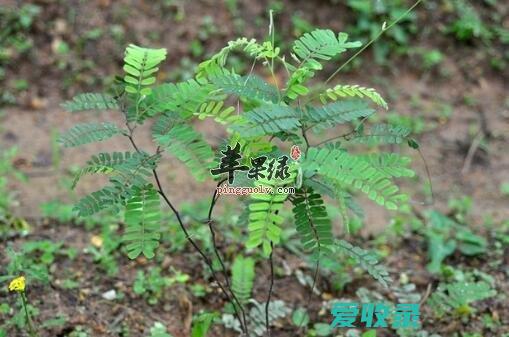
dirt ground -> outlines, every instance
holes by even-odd
[[[148,1],[54,1],[36,1],[43,10],[31,33],[35,44],[33,53],[20,59],[7,69],[7,74],[27,79],[30,87],[19,94],[17,105],[4,108],[0,120],[0,148],[17,146],[19,150],[15,163],[29,178],[29,184],[11,182],[20,204],[14,210],[19,216],[33,220],[34,232],[24,239],[18,238],[13,241],[15,245],[25,239],[50,237],[78,248],[89,242],[92,234],[80,227],[57,224],[39,219],[41,203],[56,199],[70,201],[73,195],[63,188],[59,177],[73,166],[84,164],[91,154],[104,150],[129,150],[129,144],[119,138],[77,149],[55,149],[55,135],[79,122],[96,120],[97,114],[69,114],[60,107],[62,101],[81,91],[99,91],[109,75],[121,72],[124,41],[168,48],[169,53],[162,77],[171,77],[173,72],[190,53],[188,46],[193,39],[202,39],[206,52],[218,51],[226,42],[238,36],[233,19],[223,2],[210,0],[178,2],[166,8]],[[387,98],[391,112],[422,119],[434,127],[415,136],[429,168],[434,198],[432,203],[423,191],[427,180],[425,166],[418,153],[409,149],[401,150],[414,158],[413,166],[420,178],[414,183],[404,185],[403,189],[413,196],[413,204],[419,212],[429,209],[446,210],[449,198],[467,195],[473,198],[472,227],[482,227],[488,215],[498,222],[509,218],[509,200],[501,195],[500,186],[509,181],[509,158],[507,152],[509,129],[509,74],[495,71],[476,51],[477,46],[456,45],[439,34],[437,21],[448,19],[420,9],[418,22],[428,32],[410,41],[413,47],[440,49],[445,56],[439,70],[423,71],[411,56],[396,56],[395,67],[381,67],[374,64],[370,53],[363,54],[364,64],[355,70],[337,77],[334,83],[357,84],[375,88]],[[164,294],[165,310],[156,310],[128,290],[141,261],[123,260],[118,278],[104,278],[88,256],[81,256],[72,265],[63,258],[56,260],[56,268],[83,281],[80,291],[62,289],[57,280],[52,284],[53,292],[37,299],[48,309],[41,313],[41,320],[58,312],[73,313],[65,327],[49,336],[65,336],[74,326],[84,324],[93,328],[93,336],[108,336],[107,332],[118,331],[127,323],[132,333],[146,333],[147,320],[164,322],[175,337],[187,337],[193,308],[203,307],[220,309],[223,303],[216,288],[207,297],[196,300],[180,289]],[[175,159],[164,158],[161,171],[170,196],[178,205],[186,201],[197,201],[210,196],[214,183],[197,183]],[[314,25],[340,31],[347,26],[349,18],[342,1],[284,1],[284,13],[298,12]],[[435,280],[425,269],[425,243],[404,243],[400,251],[393,251],[387,264],[391,269],[412,274],[412,280],[423,292]],[[256,17],[264,16],[269,1],[239,1],[239,11],[246,24],[241,33],[248,37],[263,38],[268,21],[257,22]],[[287,288],[277,295],[292,304],[302,303],[307,292],[292,276],[276,279],[275,288]],[[388,225],[391,215],[374,204],[366,203],[366,235],[378,232]],[[78,41],[79,37],[95,27],[104,27],[121,26],[125,34],[121,43],[108,35],[95,40]],[[190,274],[202,267],[196,255],[188,254],[184,257],[169,257],[171,264]],[[211,144],[217,144],[225,131],[214,122],[198,122],[197,127]],[[112,288],[124,290],[127,297],[122,304],[103,300],[100,294]],[[217,30],[212,37],[200,37],[200,23],[205,16],[212,17]],[[87,176],[76,191],[77,196],[98,188],[103,182]],[[486,304],[509,324],[508,309],[502,300],[496,299]],[[54,52],[55,43],[62,40],[80,49],[72,49],[63,62]],[[291,21],[288,15],[276,15],[276,25],[284,36],[291,36]],[[286,251],[278,250],[276,255],[292,269],[301,267]],[[151,142],[147,129],[139,130],[137,137],[142,147],[150,148]],[[474,259],[467,261],[455,255],[452,261],[469,266],[483,265],[487,261]],[[345,295],[359,286],[373,286],[372,281],[361,279],[345,288]],[[316,297],[309,305],[309,312],[318,313],[323,306],[323,298]],[[99,115],[102,121],[119,121],[119,115],[113,112]],[[440,322],[443,337],[460,328]],[[292,330],[281,327],[273,337],[294,336]],[[220,326],[214,326],[214,336],[231,336]],[[443,118],[438,111],[445,105],[451,109],[449,118]],[[500,271],[490,269],[500,281],[508,277]],[[267,266],[259,266],[260,275],[268,275]],[[260,301],[264,299],[263,283],[257,293]],[[83,66],[81,60],[94,60],[93,66]],[[175,20],[175,13],[186,13],[182,21]],[[311,317],[319,321],[328,319],[326,315]],[[327,291],[326,280],[318,286]],[[7,5],[14,2],[1,1]]]

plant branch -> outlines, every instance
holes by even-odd
[[[336,136],[332,137],[318,143],[319,144],[313,145],[316,147],[322,145],[322,144],[330,142],[330,141],[342,138],[347,138],[347,137],[352,135],[356,132],[357,128],[361,125],[367,120],[368,116],[362,118],[359,124],[359,125],[354,128],[350,131],[346,133]]]
[[[154,168],[152,172],[158,188],[158,192],[175,215],[180,227],[184,233],[188,241],[199,254],[202,258],[208,267],[211,273],[213,278],[227,299],[230,303],[234,304],[234,302],[229,294],[226,290],[223,285],[219,280],[213,267],[212,262],[203,251],[192,238],[186,228],[178,211],[171,202],[165,193],[163,189],[156,169]],[[130,127],[128,123],[126,123],[129,130],[129,134],[127,135],[132,145],[138,153],[140,151],[134,139],[133,134],[133,128]],[[234,312],[241,325],[242,331],[247,334],[247,330],[244,323],[241,318],[235,305],[233,305]]]
[[[301,128],[302,132],[302,135],[304,140],[306,144],[306,148],[305,152],[306,156],[310,147],[310,145],[306,132],[306,130],[303,125]]]
[[[246,330],[246,334],[248,335],[248,328],[247,324],[245,311],[242,305],[233,291],[230,284],[227,271],[218,249],[216,238],[216,233],[213,226],[212,216],[213,210],[219,197],[217,193],[217,188],[221,186],[227,180],[226,178],[220,181],[219,181],[211,199],[210,207],[208,214],[207,222],[211,235],[213,247],[215,254],[221,266],[226,285],[226,287],[230,293],[233,299],[240,309]]]
[[[184,225],[179,213],[173,205],[166,195],[163,190],[156,170],[154,168],[153,172],[158,188],[158,192],[163,198],[167,204],[172,210],[176,217],[182,230],[186,236],[186,238],[191,244],[194,248],[201,256],[211,272],[214,279],[230,303],[234,304],[232,299],[222,284],[219,280],[214,269],[211,261],[199,247],[193,239],[192,239]],[[241,322],[241,327],[243,332],[247,333],[246,328],[242,322],[239,314],[237,310],[235,305],[233,305],[234,310],[238,320]]]

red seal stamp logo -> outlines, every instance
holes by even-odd
[[[290,157],[295,161],[297,161],[301,156],[301,152],[300,148],[296,145],[293,145],[291,148],[290,153]]]

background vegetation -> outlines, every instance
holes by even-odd
[[[122,75],[123,53],[128,43],[169,49],[157,82],[186,80],[193,76],[196,66],[239,35],[263,41],[267,34],[270,8],[275,14],[275,43],[287,51],[295,38],[318,27],[347,32],[352,40],[368,41],[413,4],[404,0],[222,1],[50,1],[4,1],[0,8],[0,253],[0,295],[0,336],[23,336],[26,324],[18,297],[8,293],[7,282],[20,273],[26,274],[29,311],[42,336],[204,336],[236,336],[233,317],[205,265],[189,246],[174,217],[169,212],[162,217],[169,227],[153,260],[126,258],[121,218],[106,212],[79,220],[71,210],[77,199],[105,183],[99,179],[85,179],[75,192],[70,189],[79,166],[100,148],[91,143],[78,152],[62,149],[56,141],[62,132],[78,122],[92,121],[98,116],[65,113],[60,103],[82,91],[100,91],[114,82],[114,74]],[[422,302],[422,331],[376,330],[376,336],[504,336],[509,333],[509,267],[509,160],[505,153],[509,123],[508,77],[509,7],[503,0],[432,0],[422,2],[410,15],[390,30],[351,63],[330,83],[354,83],[374,88],[386,98],[390,110],[379,113],[373,122],[397,124],[411,129],[428,166],[411,148],[398,150],[412,157],[416,178],[400,185],[413,199],[407,208],[391,213],[366,201],[351,217],[348,240],[374,252],[388,268],[398,289],[389,292],[371,279],[346,253],[325,261],[313,297],[308,301],[314,270],[313,262],[297,258],[302,245],[292,226],[284,226],[280,247],[275,250],[275,267],[273,336],[295,336],[297,325],[302,336],[372,336],[375,332],[363,330],[330,330],[330,306],[336,300]],[[261,255],[238,256],[238,245],[246,239],[245,214],[237,203],[222,202],[215,213],[221,251],[233,275],[233,286],[242,301],[250,301],[254,317],[266,299],[269,266]],[[197,183],[178,161],[166,158],[160,163],[163,181],[173,188],[171,194],[192,234],[206,251],[213,252],[205,220],[214,183]],[[209,120],[195,125],[207,141],[217,147],[225,135],[224,129]],[[325,201],[336,233],[343,233],[341,214],[336,204]],[[240,73],[248,73],[253,63],[234,53],[230,60]],[[327,65],[323,74],[332,73],[352,52]],[[106,143],[111,150],[127,151],[126,144],[112,139]],[[150,147],[150,130],[140,130],[139,144]],[[271,84],[282,84],[284,71],[264,79]],[[291,220],[291,209],[282,210],[286,223]],[[118,123],[117,115],[105,113],[106,118]]]

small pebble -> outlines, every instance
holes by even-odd
[[[116,291],[113,289],[106,292],[105,292],[101,295],[103,299],[108,300],[114,300],[116,297]]]

